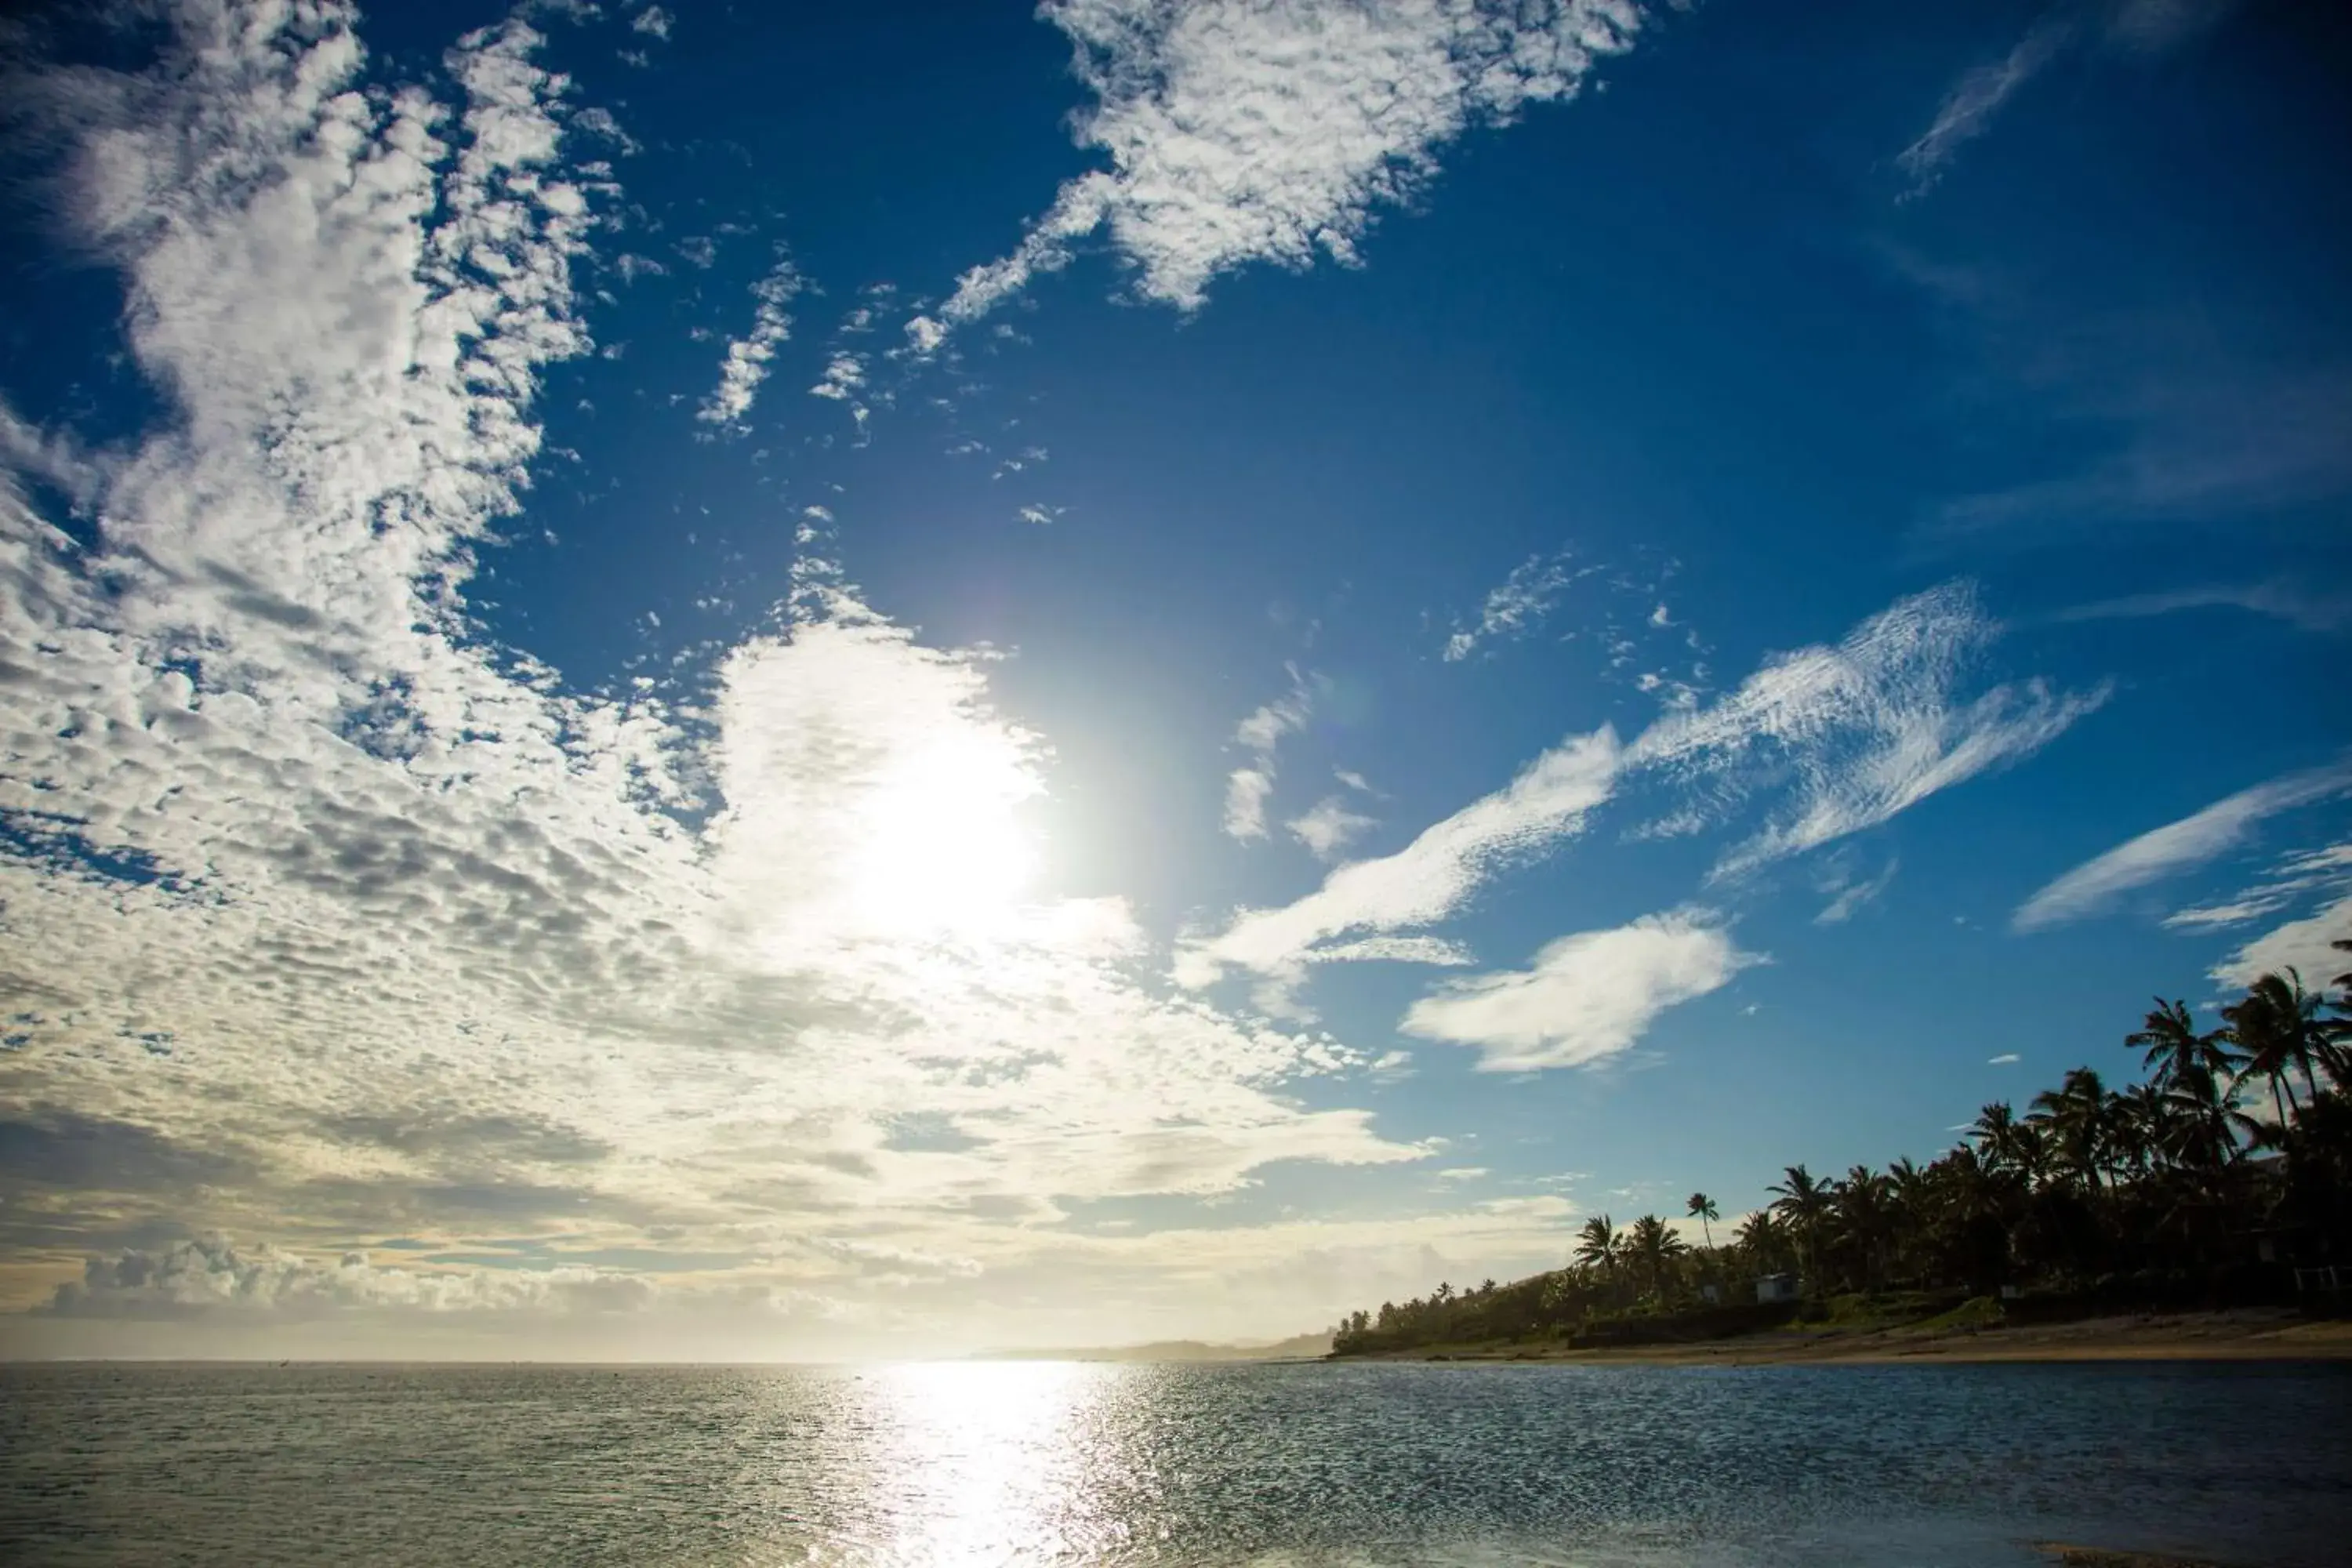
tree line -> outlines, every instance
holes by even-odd
[[[2077,1067],[2019,1110],[2007,1100],[1986,1104],[1958,1144],[1922,1166],[1906,1158],[1829,1177],[1792,1164],[1767,1189],[1773,1197],[1717,1243],[1717,1203],[1697,1192],[1684,1205],[1706,1239],[1696,1247],[1655,1213],[1620,1226],[1605,1213],[1584,1221],[1566,1268],[1506,1284],[1440,1285],[1429,1296],[1351,1313],[1334,1332],[1335,1353],[1637,1331],[1643,1320],[1736,1331],[1756,1318],[1759,1277],[1790,1275],[1803,1303],[1784,1311],[1821,1311],[1832,1298],[2024,1296],[2103,1304],[2222,1304],[2293,1297],[2298,1267],[2343,1266],[2342,1283],[2352,1288],[2352,972],[2335,977],[2332,995],[2308,990],[2294,968],[2261,976],[2204,1030],[2184,1001],[2161,999],[2123,1043],[2138,1058],[2139,1077],[2117,1088],[2094,1066]]]

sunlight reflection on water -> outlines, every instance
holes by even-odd
[[[2352,1530],[2352,1368],[2082,1366],[1707,1369],[1377,1366],[1174,1366],[982,1362],[853,1369],[0,1365],[0,1560],[46,1563],[800,1564],[814,1568],[1049,1563],[1289,1568],[1514,1563],[1601,1568],[1935,1568],[2026,1564],[2025,1542],[2055,1537],[2294,1568],[2337,1562]]]
[[[888,1452],[869,1470],[900,1496],[892,1535],[882,1546],[891,1560],[913,1563],[985,1563],[1084,1556],[1115,1543],[1116,1522],[1104,1518],[1101,1495],[1084,1485],[1104,1424],[1099,1405],[1108,1389],[1098,1367],[1060,1363],[948,1363],[894,1366],[872,1375],[880,1415],[889,1431]]]

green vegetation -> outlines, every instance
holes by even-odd
[[[2221,1011],[2222,1027],[2202,1032],[2184,1002],[2161,1000],[2125,1044],[2139,1055],[2145,1079],[2117,1091],[2091,1066],[2076,1068],[2018,1114],[2007,1101],[1986,1105],[1960,1144],[1922,1167],[1905,1158],[1880,1171],[1859,1165],[1833,1179],[1792,1164],[1723,1246],[1712,1241],[1719,1207],[1703,1192],[1686,1201],[1707,1243],[1695,1249],[1654,1214],[1621,1227],[1605,1213],[1584,1221],[1564,1269],[1461,1291],[1444,1282],[1428,1297],[1352,1313],[1333,1335],[1338,1355],[1534,1341],[1591,1345],[1685,1342],[1751,1332],[1797,1321],[1855,1330],[1899,1323],[1953,1330],[1994,1326],[2017,1310],[2245,1304],[2294,1300],[2294,1268],[2336,1265],[2352,1284],[2352,973],[2336,977],[2333,1000],[2308,991],[2291,969],[2264,976]],[[1759,1301],[1758,1279],[1793,1275],[1799,1300]]]

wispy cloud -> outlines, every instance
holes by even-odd
[[[1986,267],[1942,265],[1890,247],[1889,264],[1922,291],[1968,370],[1953,391],[2005,418],[2035,416],[2059,461],[2005,476],[1936,505],[1911,531],[1922,551],[2040,550],[2096,539],[2122,542],[2154,526],[2177,528],[2304,518],[2352,494],[2352,452],[2339,436],[2352,416],[2352,371],[2322,342],[2282,342],[2265,329],[2259,305],[2233,305],[2225,291],[2185,308],[2175,293],[2134,294],[2128,282],[2053,270],[2018,274]],[[2083,619],[2226,603],[2304,622],[2341,623],[2327,589],[2200,584],[2174,594],[2141,595],[2084,609]]]
[[[2015,910],[2011,924],[2021,932],[2046,929],[2099,914],[2126,893],[2202,866],[2242,844],[2266,817],[2352,791],[2352,761],[2341,761],[2278,778],[2234,794],[2189,816],[2142,834],[2076,867],[2036,891]]]
[[[1928,129],[1896,157],[1897,165],[1913,179],[1916,195],[1932,185],[1961,146],[1985,132],[1993,117],[2016,91],[2051,63],[2074,37],[2076,30],[2070,18],[2046,18],[2033,25],[2000,61],[1974,68],[1963,74],[1947,94]]]
[[[1644,917],[1624,927],[1563,937],[1544,948],[1528,970],[1497,972],[1448,983],[1412,1004],[1398,1026],[1408,1034],[1480,1048],[1479,1070],[1496,1072],[1588,1066],[1627,1051],[1664,1009],[1718,989],[1761,956],[1740,950],[1724,929],[1708,916],[1686,911]]]
[[[2352,938],[2352,891],[2326,903],[2308,916],[2284,922],[2231,952],[2210,972],[2212,978],[2227,986],[2246,987],[2261,975],[2293,967],[2304,976],[2305,983],[2316,989],[2352,969],[2352,960],[2334,943]]]
[[[2306,632],[2329,633],[2352,624],[2352,592],[2328,593],[2291,580],[2243,585],[2211,585],[2124,596],[2075,606],[2054,613],[2049,618],[2057,624],[2160,616],[2201,609],[2231,608],[2276,618]]]
[[[2352,374],[2337,369],[2303,371],[2168,360],[2162,332],[2149,332],[2123,358],[2083,367],[2084,380],[2106,387],[2105,400],[2075,412],[2119,430],[2117,448],[2083,471],[1966,496],[1948,503],[1926,531],[1930,539],[1957,542],[2002,538],[2059,522],[2078,529],[2123,522],[2182,522],[2298,506],[2342,495],[2352,489],[2352,452],[2339,437],[2352,416]],[[2086,338],[2082,350],[2096,362],[2110,353]]]
[[[1528,763],[1510,784],[1424,830],[1406,848],[1386,857],[1350,863],[1331,872],[1319,889],[1283,908],[1243,911],[1218,935],[1188,942],[1180,950],[1176,973],[1181,983],[1195,986],[1211,984],[1229,966],[1276,975],[1294,972],[1331,939],[1357,933],[1391,932],[1433,924],[1453,914],[1478,885],[1506,865],[1534,858],[1581,828],[1586,814],[1608,801],[1619,769],[1621,746],[1605,729],[1590,736],[1572,738]]]
[[[1135,289],[1144,299],[1196,310],[1216,275],[1255,261],[1305,268],[1319,254],[1350,264],[1376,209],[1402,200],[1436,173],[1438,151],[1473,125],[1507,121],[1529,104],[1573,98],[1599,59],[1629,48],[1641,18],[1633,0],[1562,0],[1538,7],[1322,0],[1047,0],[1040,13],[1073,40],[1075,70],[1096,101],[1076,122],[1079,142],[1108,153],[1109,167],[1072,179],[1012,255],[966,273],[936,320],[919,317],[918,345],[982,315],[1040,275],[1067,265],[1075,242],[1104,226],[1137,270]]]
[[[1583,831],[1590,816],[1635,780],[1677,792],[1680,804],[1646,836],[1689,833],[1726,820],[1768,789],[1787,800],[1753,835],[1718,858],[1715,877],[1727,879],[1869,828],[1943,790],[2033,753],[2105,700],[2105,689],[2064,694],[2036,679],[1962,699],[1958,682],[1996,630],[1966,584],[1951,584],[1905,599],[1866,620],[1836,647],[1815,647],[1771,658],[1737,689],[1706,707],[1665,714],[1629,744],[1609,728],[1568,739],[1528,764],[1512,783],[1426,829],[1402,851],[1336,868],[1318,889],[1284,907],[1238,911],[1223,931],[1181,943],[1175,974],[1187,986],[1209,985],[1229,969],[1296,977],[1335,938],[1425,928],[1451,916],[1491,877],[1539,858]]]
[[[1832,895],[1832,900],[1814,918],[1813,924],[1832,925],[1845,923],[1862,908],[1877,900],[1892,883],[1899,868],[1899,862],[1892,858],[1877,876],[1866,879],[1853,879],[1843,876],[1823,889]]]
[[[1988,1058],[1988,1065],[2000,1066],[2016,1065],[2021,1060],[2020,1053],[2011,1052],[2000,1054]]]
[[[2231,9],[2235,0],[2122,0],[2100,6],[2063,5],[2036,21],[2000,60],[1970,68],[1948,89],[1928,129],[1895,157],[1896,164],[1913,182],[1909,194],[1916,196],[1933,186],[1962,146],[1984,134],[1997,114],[2018,92],[2070,49],[2087,41],[2104,43],[2130,52],[2151,55],[2169,50],[2200,33]]]
[[[2352,966],[2330,943],[2352,936],[2352,840],[2343,840],[2290,854],[2273,862],[2260,877],[2218,902],[2182,908],[2165,918],[2167,929],[2201,933],[2248,926],[2299,906],[2318,906],[2244,941],[2210,968],[2210,976],[2226,985],[2243,986],[2263,973],[2293,965],[2311,980],[2328,981]]]
[[[720,369],[720,382],[700,406],[697,416],[704,422],[739,427],[743,416],[749,412],[778,348],[790,339],[793,319],[786,307],[803,286],[796,268],[788,258],[780,259],[774,268],[751,287],[755,306],[751,329],[744,337],[730,341]]]
[[[1761,784],[1793,778],[1790,802],[1753,836],[1718,859],[1715,877],[1735,876],[1876,826],[1941,791],[2032,755],[2105,702],[2108,687],[2065,693],[2039,679],[1995,686],[1971,700],[1959,697],[1959,681],[1998,631],[1967,584],[1950,584],[1905,599],[1864,621],[1835,647],[1813,647],[1774,658],[1713,705],[1663,716],[1633,748],[1633,761],[1699,785],[1698,822],[1750,796]]]
[[[1223,829],[1228,836],[1245,842],[1267,837],[1266,809],[1276,778],[1276,752],[1284,737],[1304,729],[1313,715],[1316,681],[1293,667],[1289,671],[1291,688],[1286,694],[1259,707],[1239,722],[1232,740],[1249,753],[1252,761],[1228,773]]]
[[[1474,623],[1458,628],[1450,636],[1444,648],[1444,658],[1450,663],[1466,658],[1483,640],[1513,639],[1528,635],[1549,614],[1576,574],[1569,570],[1567,552],[1532,555],[1510,573],[1505,581],[1488,593]]]

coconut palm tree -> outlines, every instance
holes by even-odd
[[[1646,1215],[1634,1221],[1627,1235],[1627,1248],[1636,1262],[1654,1296],[1663,1297],[1666,1270],[1671,1261],[1687,1250],[1681,1239],[1656,1215]]]
[[[2285,1126],[2289,1110],[2298,1107],[2290,1074],[2300,1071],[2309,1095],[2318,1093],[2315,1069],[2326,1065],[2333,1078],[2336,1045],[2327,1024],[2318,1016],[2324,997],[2305,991],[2298,972],[2290,965],[2281,973],[2266,973],[2255,981],[2242,999],[2222,1008],[2222,1016],[2241,1055],[2240,1080],[2259,1078],[2268,1080],[2279,1125]]]
[[[1770,1208],[1755,1210],[1742,1221],[1736,1233],[1735,1242],[1746,1254],[1749,1264],[1760,1271],[1777,1271],[1791,1254],[1786,1228]]]
[[[2241,1136],[2257,1133],[2261,1125],[2235,1107],[2229,1088],[2216,1075],[2197,1068],[2180,1073],[2163,1091],[2167,1152],[2175,1163],[2211,1174],[2242,1156]]]
[[[2168,1105],[2162,1089],[2151,1081],[2133,1085],[2111,1098],[2109,1115],[2111,1153],[2117,1166],[2127,1171],[2136,1178],[2147,1176],[2154,1163],[2166,1155]]]
[[[1604,1274],[1612,1276],[1622,1255],[1622,1241],[1610,1216],[1605,1214],[1589,1218],[1580,1228],[1574,1258],[1577,1262]]]
[[[1996,1101],[1984,1105],[1967,1135],[1976,1145],[1979,1159],[1990,1169],[2015,1169],[2022,1163],[2021,1127],[2009,1102]]]
[[[2168,1087],[2185,1073],[2201,1072],[2218,1079],[2228,1076],[2235,1067],[2228,1029],[2199,1032],[2184,1001],[2165,1002],[2159,995],[2157,1008],[2147,1015],[2142,1028],[2126,1037],[2126,1044],[2144,1051],[2144,1063],[2160,1087]]]
[[[1721,1217],[1719,1208],[1714,1199],[1701,1191],[1691,1194],[1686,1201],[1686,1215],[1701,1219],[1707,1247],[1712,1251],[1711,1220]]]
[[[1858,1163],[1835,1188],[1834,1215],[1840,1233],[1860,1257],[1864,1289],[1874,1290],[1883,1269],[1885,1246],[1894,1228],[1894,1210],[1886,1178]]]
[[[1818,1235],[1821,1225],[1829,1212],[1834,1195],[1833,1184],[1818,1182],[1802,1163],[1785,1167],[1783,1183],[1768,1185],[1766,1191],[1780,1194],[1770,1206],[1786,1219],[1794,1237],[1803,1267],[1809,1275],[1816,1272]]]
[[[2063,1169],[2069,1174],[2086,1181],[2095,1191],[2100,1185],[2099,1172],[2107,1156],[2109,1127],[2108,1094],[2097,1072],[2085,1066],[2068,1071],[2061,1088],[2038,1094],[2033,1102],[2032,1119],[2044,1125]]]

